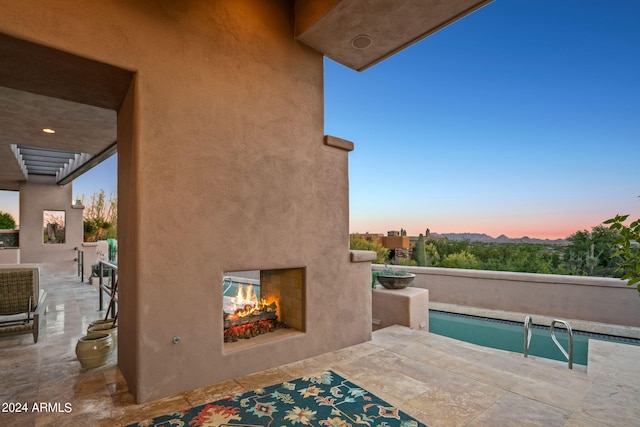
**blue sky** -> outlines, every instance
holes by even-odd
[[[411,236],[429,229],[433,232],[479,232],[494,236],[560,238],[596,225],[620,212],[640,216],[640,31],[640,0],[591,1],[587,0],[498,0],[360,74],[325,59],[325,133],[354,141],[356,149],[349,154],[350,182],[350,228],[352,232],[383,232],[405,228]],[[74,195],[89,195],[103,187],[107,193],[116,191],[116,160],[114,156],[74,182]],[[17,209],[17,196],[0,192],[0,210]]]
[[[640,177],[637,166],[640,155],[640,10],[640,2],[629,0],[604,1],[562,0],[498,0],[361,74],[326,60],[326,133],[354,141],[356,149],[350,155],[350,228],[352,232],[383,232],[405,228],[413,236],[428,228],[433,232],[480,232],[495,236],[559,238],[583,229],[587,230],[618,213],[640,214]]]

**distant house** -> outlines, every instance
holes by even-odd
[[[396,231],[388,231],[386,236],[381,237],[381,242],[384,247],[390,249],[390,259],[403,258],[409,258],[411,254],[411,247],[410,238],[403,233]]]
[[[392,259],[399,258],[409,258],[411,254],[411,246],[410,237],[403,235],[398,231],[388,231],[386,236],[382,233],[355,233],[351,236],[357,236],[369,241],[379,241],[382,246],[390,250],[390,255],[388,256]]]

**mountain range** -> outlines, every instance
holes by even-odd
[[[433,232],[429,234],[433,237],[445,237],[451,240],[457,241],[468,240],[473,242],[496,243],[522,243],[539,244],[562,245],[567,245],[570,243],[565,239],[547,239],[531,238],[526,236],[518,238],[510,238],[503,234],[495,238],[483,233],[445,233],[441,234]]]

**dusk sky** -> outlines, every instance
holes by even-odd
[[[355,142],[355,150],[349,154],[350,182],[350,232],[384,233],[405,228],[410,236],[422,233],[428,228],[435,233],[474,232],[515,237],[564,238],[579,230],[587,230],[618,213],[640,217],[640,15],[640,0],[498,0],[360,74],[325,59],[325,133]],[[108,193],[116,190],[116,156],[74,181],[74,195],[90,195],[102,188]],[[17,193],[0,192],[0,210],[17,213]]]
[[[355,142],[355,150],[349,154],[350,180],[350,232],[385,232],[405,228],[410,236],[425,232],[426,227],[436,233],[474,232],[515,237],[563,238],[579,230],[588,230],[620,212],[640,216],[640,24],[640,0],[596,1],[572,0],[498,0],[360,74],[326,60],[326,133]]]

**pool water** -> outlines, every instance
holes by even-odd
[[[429,332],[468,342],[488,347],[520,353],[524,351],[524,324],[515,322],[430,310],[429,315]],[[567,360],[552,340],[548,327],[533,325],[529,351],[529,355],[563,361]],[[573,363],[587,366],[588,339],[597,339],[628,344],[640,345],[640,340],[578,331],[573,330]],[[568,349],[568,336],[565,329],[560,325],[556,325],[555,330],[556,337],[566,350]]]

